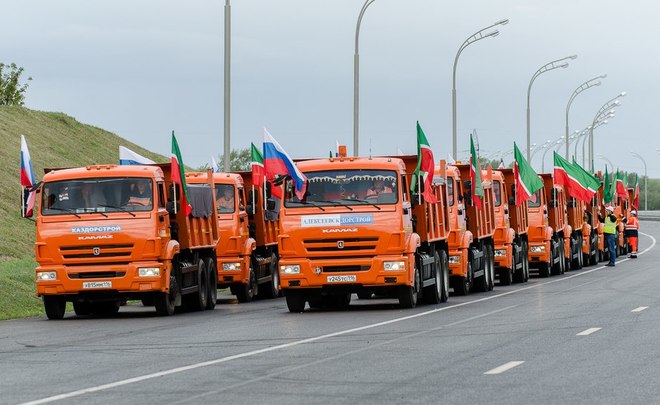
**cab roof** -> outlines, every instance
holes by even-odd
[[[391,157],[374,157],[370,158],[356,157],[346,157],[344,158],[327,158],[299,161],[296,163],[298,168],[303,172],[321,171],[328,170],[364,169],[383,170],[393,170],[401,173],[405,173],[405,165],[402,159]]]
[[[222,184],[229,184],[243,186],[243,180],[240,174],[235,173],[217,172],[213,173],[213,177],[215,185]],[[191,172],[186,174],[186,181],[192,184],[207,183],[207,172]]]
[[[47,172],[44,176],[43,181],[45,182],[67,180],[87,178],[110,177],[143,177],[154,178],[158,181],[164,178],[163,170],[157,165],[126,165],[108,164],[106,165],[90,165],[76,168],[58,169],[54,169]]]

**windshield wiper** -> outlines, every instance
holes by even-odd
[[[332,204],[336,204],[335,203],[347,208],[352,211],[353,211],[353,208],[348,205],[341,202],[339,201],[348,200],[350,199],[343,199],[339,200],[334,200],[330,201],[328,200],[318,201],[321,202]]]
[[[315,207],[320,209],[322,211],[326,211],[323,207],[317,204],[312,201],[291,201],[288,203],[295,203],[305,205],[311,205]]]
[[[381,207],[367,200],[361,199],[343,199],[341,200],[348,201],[354,201],[363,203],[371,205],[376,208],[376,209],[381,210]]]
[[[108,205],[99,204],[100,207],[111,208],[117,209],[123,212],[128,213],[134,217],[136,217],[136,214],[120,206]]]
[[[81,216],[77,214],[75,210],[73,209],[61,207],[50,207],[49,210],[53,210],[62,211],[73,214],[75,216],[78,218],[81,218]]]

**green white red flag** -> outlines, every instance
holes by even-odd
[[[417,182],[420,176],[423,180],[423,192],[424,200],[428,203],[436,203],[437,199],[434,193],[432,185],[434,170],[434,157],[428,141],[418,121],[417,123],[417,149],[418,153],[417,160],[417,165],[412,178],[411,185],[411,190],[414,194],[418,186]]]
[[[563,185],[567,190],[570,196],[586,202],[589,202],[600,186],[600,182],[577,164],[572,164],[563,158],[556,152],[554,152],[554,183],[558,185]]]
[[[618,196],[623,199],[628,199],[628,195],[627,190],[624,184],[624,174],[617,169],[617,171],[615,181],[615,189],[617,196]]]
[[[484,194],[481,175],[481,170],[477,155],[475,150],[473,138],[472,133],[470,136],[470,149],[471,153],[470,164],[470,171],[471,189],[472,203],[476,208],[481,209],[483,205],[482,201]]]
[[[634,192],[633,193],[633,198],[632,205],[635,210],[639,210],[639,185],[638,176],[639,175],[635,174],[635,179],[633,187]]]
[[[265,176],[265,172],[262,154],[255,145],[251,142],[251,159],[252,181],[253,185],[257,188],[261,188],[263,185]]]
[[[608,204],[612,204],[614,199],[614,195],[612,185],[611,176],[608,172],[607,166],[606,164],[605,170],[605,174],[603,186],[603,203],[607,205]]]
[[[174,184],[179,184],[182,191],[181,194],[181,207],[183,208],[185,216],[191,215],[192,209],[188,201],[187,188],[185,180],[184,167],[179,147],[174,134],[174,131],[172,131],[171,177]]]
[[[537,174],[529,164],[514,141],[514,174],[516,191],[515,196],[515,205],[518,206],[522,204],[530,198],[534,193],[543,187],[543,183]]]

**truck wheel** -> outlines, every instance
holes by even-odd
[[[442,279],[441,296],[441,302],[447,302],[449,295],[449,270],[448,272],[449,267],[448,256],[446,251],[442,250],[440,256],[440,270],[442,274],[441,281]]]
[[[528,248],[529,250],[528,242],[524,241],[523,242],[523,262],[524,274],[524,278],[523,282],[528,282],[529,278],[529,253]]]
[[[513,254],[512,267],[513,265],[512,274],[512,282],[519,283],[524,282],[524,276],[525,269],[524,262],[524,253],[522,250],[522,244],[520,248],[521,249],[519,257],[519,263],[517,257],[515,253]],[[516,252],[515,251],[516,245],[512,246],[512,251]],[[520,269],[516,269],[516,265],[520,264]]]
[[[590,265],[596,265],[598,262],[599,255],[598,244],[598,236],[594,234],[594,238],[591,241],[591,246],[589,262]]]
[[[252,268],[250,268],[249,273],[249,280],[247,284],[242,284],[237,287],[236,295],[239,303],[243,303],[252,301],[255,295],[256,283],[256,278],[254,272]]]
[[[557,275],[561,274],[561,263],[564,259],[564,252],[561,248],[563,240],[564,239],[560,239],[560,241],[552,244],[553,252],[556,250],[558,254],[559,260],[555,264],[554,261],[557,258],[553,256],[550,266],[551,266],[551,275]]]
[[[208,279],[208,294],[207,298],[206,309],[210,310],[214,309],[217,303],[217,287],[218,275],[217,268],[215,262],[212,258],[206,259],[206,264]]]
[[[186,296],[187,303],[186,307],[193,311],[201,311],[205,309],[208,301],[208,275],[204,261],[200,259],[197,264],[198,269],[197,272],[197,283],[198,287],[197,291]]]
[[[494,249],[494,245],[490,244],[492,245],[488,245],[489,255],[489,259],[487,263],[489,267],[490,271],[489,272],[489,285],[488,290],[491,291],[494,289],[495,285],[495,262]]]
[[[402,308],[414,308],[417,304],[418,295],[419,291],[419,287],[421,284],[421,278],[420,273],[415,260],[415,265],[416,267],[414,272],[413,285],[411,286],[404,286],[400,289],[398,299],[399,299],[399,303]]]
[[[73,304],[74,311],[76,315],[81,316],[86,316],[91,314],[92,312],[92,306],[90,302],[80,302],[74,301]]]
[[[170,278],[169,293],[161,293],[157,294],[154,298],[154,303],[157,315],[162,316],[172,316],[175,312],[176,304],[176,300],[178,292],[178,286],[174,274],[171,274]]]
[[[268,285],[262,285],[261,288],[264,288],[263,295],[267,298],[275,298],[280,295],[279,276],[277,261],[277,256],[273,254],[271,257],[271,262],[269,266],[269,270],[271,275],[271,279]]]
[[[424,288],[423,294],[422,298],[423,298],[424,303],[433,305],[440,303],[442,283],[442,277],[441,270],[440,258],[437,252],[435,252],[434,255],[433,269],[435,282],[434,284]]]
[[[476,289],[480,292],[487,292],[489,288],[490,283],[489,278],[490,278],[489,263],[490,259],[489,256],[488,245],[485,245],[483,252],[483,266],[484,274],[476,280],[477,282]]]
[[[519,272],[516,269],[517,262],[516,261],[515,245],[512,245],[512,263],[511,268],[500,268],[499,277],[499,285],[511,285],[515,278],[517,280],[522,270]]]
[[[43,299],[44,308],[47,316],[49,320],[58,320],[63,319],[65,313],[66,307],[66,302],[64,298],[59,296],[45,295],[44,294]]]
[[[288,291],[285,295],[287,305],[289,312],[296,313],[302,313],[304,310],[306,301],[305,296],[298,292],[292,291]]]

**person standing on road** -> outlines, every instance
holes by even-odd
[[[630,258],[637,258],[638,238],[638,234],[639,224],[636,210],[631,210],[629,217],[625,221],[625,235],[628,239],[629,244],[631,248]]]
[[[613,206],[606,206],[606,214],[604,220],[604,227],[603,231],[608,248],[609,252],[609,261],[606,266],[614,267],[616,259],[617,237],[617,219],[613,212],[614,212]]]

